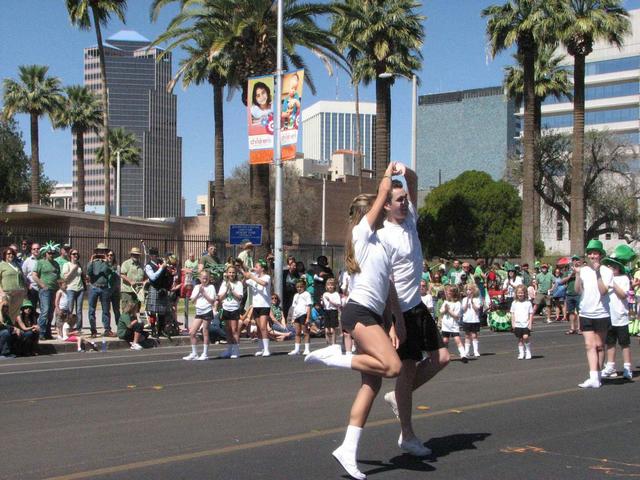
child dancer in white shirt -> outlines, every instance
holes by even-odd
[[[303,354],[306,356],[310,354],[310,332],[309,327],[311,316],[311,309],[313,305],[313,300],[310,294],[306,289],[307,286],[305,281],[301,279],[296,282],[296,288],[297,292],[294,296],[289,314],[293,317],[294,327],[296,332],[295,337],[294,349],[288,355],[298,355],[300,352],[301,337],[304,333],[305,346]]]
[[[473,356],[480,357],[479,349],[478,336],[480,329],[480,319],[479,317],[482,306],[482,302],[480,298],[478,287],[474,284],[469,284],[465,287],[466,291],[466,297],[462,300],[463,324],[462,326],[465,333],[465,357]],[[473,346],[473,353],[471,349]]]
[[[342,305],[340,295],[336,290],[336,282],[334,278],[329,278],[326,283],[326,290],[323,294],[322,299],[322,304],[325,314],[325,338],[328,345],[334,345],[336,342],[336,332],[335,330],[339,324],[338,312]]]
[[[200,274],[200,284],[196,285],[191,293],[190,300],[195,303],[196,314],[194,320],[190,326],[190,337],[192,352],[183,358],[185,360],[208,360],[209,330],[209,326],[214,317],[215,312],[214,307],[216,303],[216,291],[214,286],[210,282],[210,274],[204,269]],[[202,355],[198,356],[196,347],[197,341],[197,332],[203,323],[203,350]]]
[[[532,359],[529,339],[531,334],[533,321],[533,308],[532,304],[527,298],[527,288],[523,284],[516,286],[516,297],[511,306],[511,323],[513,331],[518,340],[518,359]]]
[[[462,316],[462,307],[459,298],[459,292],[457,286],[447,285],[444,290],[445,296],[445,300],[440,307],[440,311],[442,323],[441,331],[444,343],[448,348],[449,339],[453,337],[458,349],[461,360],[464,364],[468,362],[462,342],[460,338],[460,327],[459,323]]]

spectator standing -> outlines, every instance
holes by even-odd
[[[2,253],[2,260],[0,263],[0,300],[3,296],[7,303],[10,318],[13,319],[18,315],[23,301],[26,295],[25,282],[24,276],[21,269],[17,264],[16,259],[16,252],[11,248],[5,248]]]
[[[109,279],[112,275],[111,266],[107,261],[106,255],[109,250],[105,243],[100,242],[96,247],[86,267],[86,275],[88,279],[89,286],[88,290],[89,316],[89,320],[91,332],[91,338],[97,337],[96,318],[96,308],[99,299],[102,311],[103,336],[108,337],[114,337],[115,335],[111,328],[110,322],[111,318],[110,313],[111,300],[110,296]]]
[[[566,292],[566,285],[562,282],[563,278],[563,273],[561,267],[555,267],[553,275],[553,286],[551,292],[551,307],[555,309],[555,319],[557,323],[565,319],[565,311],[564,311]]]
[[[205,270],[209,272],[211,282],[218,290],[222,281],[222,274],[221,269],[225,267],[221,262],[217,254],[217,246],[210,242],[207,247],[207,253],[200,258],[198,269],[199,273]]]
[[[32,277],[32,273],[35,269],[40,255],[40,243],[32,243],[30,249],[30,255],[24,258],[22,265],[22,269],[26,284],[27,290],[27,297],[31,302],[34,308],[37,309],[39,298],[39,286]]]
[[[530,275],[529,268],[529,263],[524,263],[521,268],[520,275],[522,279],[523,284],[527,287],[531,286],[532,282],[531,273]]]
[[[323,294],[326,290],[326,282],[329,278],[333,278],[334,276],[332,269],[328,265],[328,260],[326,256],[322,255],[317,258],[317,262],[313,273],[314,291],[314,296],[313,298],[315,303],[321,303]]]
[[[296,264],[297,271],[300,278],[305,280],[307,286],[306,291],[310,294],[313,299],[315,294],[313,275],[307,271],[303,262],[299,260]]]
[[[85,288],[85,282],[82,268],[79,259],[79,253],[77,249],[71,247],[70,252],[70,260],[61,267],[61,278],[67,283],[67,291],[66,289],[68,309],[70,313],[75,313],[76,317],[76,330],[82,333],[83,323],[83,304]]]
[[[59,264],[61,272],[63,266],[70,261],[70,257],[69,252],[71,248],[69,245],[62,245],[60,248],[59,254],[55,259],[55,261]]]
[[[580,269],[581,260],[580,256],[574,254],[571,258],[571,266],[565,273],[562,280],[566,288],[565,305],[565,315],[569,323],[569,329],[564,334],[572,334],[581,333],[579,329],[578,314],[578,305],[581,298],[575,289],[576,268]]]
[[[17,259],[21,265],[30,255],[29,242],[26,240],[22,240],[21,244],[21,248],[19,252],[18,250],[16,254]]]
[[[40,308],[40,314],[38,322],[40,329],[40,340],[48,339],[52,339],[51,328],[55,307],[54,303],[57,290],[58,290],[58,280],[60,277],[60,268],[58,263],[54,259],[54,255],[57,250],[57,246],[50,241],[41,249],[45,257],[39,260],[32,274],[34,281],[38,284]]]
[[[463,272],[460,262],[457,258],[452,261],[452,266],[447,274],[450,284],[457,285],[461,282],[460,278]]]
[[[115,254],[111,249],[107,253],[107,262],[111,268],[111,272],[108,280],[108,284],[110,291],[110,297],[111,307],[113,311],[116,325],[117,326],[121,313],[120,307],[121,297],[121,280],[120,269]]]
[[[547,264],[542,264],[540,267],[540,273],[537,274],[535,278],[537,285],[537,291],[534,303],[534,315],[539,315],[542,309],[546,309],[546,323],[552,323],[551,318],[551,312],[550,295],[553,285],[553,275],[549,272],[549,268]]]
[[[121,303],[120,307],[123,312],[127,304],[140,304],[140,289],[144,288],[145,278],[144,270],[140,262],[141,252],[137,246],[130,249],[130,258],[124,261],[120,268],[120,273],[121,289],[120,287]]]
[[[301,277],[297,269],[295,259],[288,262],[288,267],[283,276],[283,297],[282,308],[285,313],[286,314],[291,306],[293,298],[296,293],[296,284]]]

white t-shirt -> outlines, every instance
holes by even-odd
[[[242,298],[243,292],[243,287],[242,282],[237,281],[235,282],[226,282],[226,281],[221,284],[218,294],[220,296],[224,295],[225,296],[222,302],[222,306],[223,310],[230,312],[237,311],[240,307],[240,302]],[[238,300],[234,295],[241,297]],[[226,288],[228,284],[230,288]]]
[[[426,295],[421,297],[421,300],[424,305],[432,312],[433,312],[434,306],[433,297],[430,293]]]
[[[478,313],[473,307],[478,309],[482,306],[482,302],[479,297],[470,298],[466,297],[462,300],[463,320],[464,323],[479,323],[480,321]]]
[[[269,275],[263,274],[259,279],[268,283],[264,286],[251,279],[246,280],[246,284],[249,288],[252,296],[252,306],[255,308],[270,308],[271,284],[271,279]]]
[[[609,300],[611,321],[611,325],[619,327],[626,326],[629,324],[629,311],[626,295],[624,300],[620,299],[611,287],[609,294]],[[628,276],[624,275],[620,275],[613,278],[613,283],[614,283],[626,292],[628,292],[630,288],[630,282]]]
[[[460,301],[452,302],[444,300],[440,309],[442,324],[442,331],[445,332],[455,333],[459,333],[460,329],[459,323],[459,317],[461,310],[461,305]],[[445,307],[447,304],[449,307],[449,313],[445,313]],[[452,315],[458,316],[458,318],[456,318]]]
[[[389,290],[390,279],[392,271],[390,258],[376,232],[370,226],[365,215],[357,226],[352,229],[352,241],[356,260],[360,267],[360,273],[351,274],[349,299],[371,310],[379,315],[383,314],[387,299]]]
[[[410,201],[407,216],[402,224],[396,224],[385,220],[383,228],[377,232],[380,239],[391,258],[394,284],[398,295],[399,304],[402,311],[406,312],[420,303],[421,299],[419,287],[422,275],[422,265],[423,261],[421,244],[417,232],[417,215],[413,205]]]
[[[191,294],[190,299],[195,301],[196,315],[202,315],[212,311],[212,304],[203,296],[198,295],[204,287],[204,291],[208,297],[215,301],[216,296],[216,292],[214,284],[210,284],[205,287],[201,284],[197,284],[194,288]]]
[[[503,288],[506,292],[505,296],[511,298],[515,298],[515,287],[519,286],[519,285],[523,284],[521,277],[517,276],[514,279],[506,278],[503,284]]]
[[[609,294],[601,295],[597,283],[596,272],[589,266],[583,266],[579,272],[583,287],[579,307],[579,315],[583,317],[592,319],[609,317]],[[600,272],[603,282],[609,289],[613,278],[612,270],[605,266],[600,266]]]
[[[334,291],[333,293],[325,292],[322,297],[323,308],[326,310],[338,310],[338,306],[335,305],[341,305],[341,301],[340,296],[338,292]]]
[[[292,315],[294,319],[307,314],[307,307],[313,306],[313,301],[309,292],[305,291],[304,292],[295,294],[292,303]]]
[[[529,321],[530,315],[533,311],[533,307],[531,302],[527,300],[523,302],[518,301],[514,300],[511,305],[512,325],[516,328],[529,328]]]

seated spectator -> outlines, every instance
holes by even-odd
[[[11,351],[14,343],[14,338],[20,337],[21,331],[15,327],[14,327],[9,314],[9,303],[4,299],[1,304],[0,325],[0,360],[11,358],[15,358],[16,355]]]
[[[271,307],[268,332],[271,339],[277,341],[281,341],[291,339],[295,336],[295,328],[292,323],[288,323],[284,316],[281,308],[280,307],[280,299],[278,295],[274,293],[271,297]]]
[[[144,326],[137,316],[139,305],[136,301],[125,305],[117,325],[117,332],[118,338],[129,342],[132,350],[138,351],[143,349],[141,342],[146,340],[148,336],[148,333],[144,331]]]
[[[309,327],[311,336],[318,337],[324,337],[324,313],[322,308],[320,304],[316,302],[313,307],[311,311],[311,319]]]
[[[88,347],[95,351],[98,351],[97,345],[93,342],[84,340],[80,331],[76,330],[77,318],[75,314],[70,314],[67,310],[62,310],[59,317],[60,322],[58,339],[68,343],[77,343],[77,351],[80,352],[86,351]]]
[[[220,315],[216,313],[213,318],[209,325],[209,333],[210,343],[217,344],[227,344],[227,337],[225,329],[224,321],[220,320]]]
[[[20,313],[15,320],[15,325],[20,331],[19,337],[20,341],[16,347],[16,351],[23,355],[30,356],[37,355],[38,344],[40,333],[40,328],[37,321],[39,317],[30,300],[25,300],[20,308]]]

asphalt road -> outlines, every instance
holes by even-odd
[[[359,382],[358,373],[303,364],[302,357],[285,356],[292,344],[275,344],[272,358],[254,358],[255,345],[244,344],[240,360],[182,361],[189,348],[169,347],[139,352],[75,353],[0,361],[0,419],[3,456],[0,465],[1,479],[285,479],[315,479],[348,478],[329,454],[342,440],[349,408]],[[434,453],[432,457],[416,460],[397,449],[398,423],[382,400],[378,398],[362,437],[358,459],[361,470],[371,479],[598,479],[640,477],[640,373],[633,383],[610,379],[600,390],[581,390],[576,385],[588,376],[581,336],[564,336],[565,324],[538,325],[533,335],[533,360],[517,361],[514,335],[481,332],[481,358],[465,364],[455,360],[436,378],[414,394],[414,428]],[[638,340],[633,340],[634,365],[640,363]],[[392,388],[392,381],[384,381],[383,392]],[[213,345],[210,355],[222,350]]]

